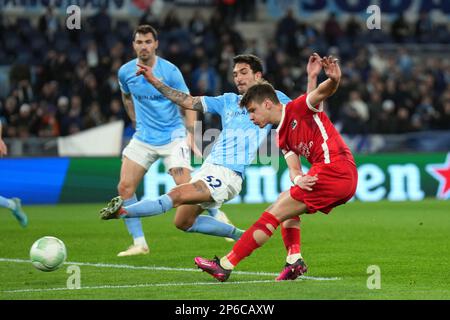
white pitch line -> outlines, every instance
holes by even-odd
[[[186,286],[192,286],[215,285],[227,285],[261,283],[281,283],[274,280],[257,280],[253,281],[247,281],[225,282],[203,282],[181,283],[160,283],[148,284],[126,285],[119,285],[115,286],[111,285],[95,286],[91,286],[81,287],[78,289],[70,289],[65,287],[53,288],[31,289],[27,289],[7,290],[2,293],[14,293],[35,292],[56,291],[60,291],[90,289],[116,289],[133,288],[156,287]]]
[[[121,264],[108,264],[100,263],[78,262],[65,262],[64,265],[74,265],[95,267],[104,268],[117,268],[122,269],[145,270],[157,271],[196,272],[201,272],[201,269],[183,268],[162,267],[154,266],[137,266]],[[259,272],[239,271],[233,271],[233,274],[249,275],[260,276],[278,276],[278,273]],[[311,280],[320,281],[333,281],[340,280],[343,278],[335,277],[328,277],[330,278],[323,277],[301,276],[300,275],[299,279]],[[22,259],[0,258],[0,262],[27,263],[31,263],[30,260]]]

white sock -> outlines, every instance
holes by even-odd
[[[234,269],[234,265],[232,264],[231,263],[226,256],[225,256],[220,259],[220,264],[224,269],[228,270],[232,270]]]
[[[135,238],[134,239],[134,245],[139,245],[144,247],[148,247],[147,243],[144,236],[141,237]]]
[[[297,260],[302,258],[301,253],[295,253],[297,254],[292,254],[287,256],[286,261],[287,263],[292,264],[296,262]]]

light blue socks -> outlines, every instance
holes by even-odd
[[[219,210],[216,208],[210,208],[212,209],[207,209],[208,213],[211,217],[216,217],[217,213],[218,215]]]
[[[212,217],[204,215],[199,215],[192,226],[186,231],[189,232],[194,232],[223,237],[231,238],[235,240],[238,240],[244,232],[244,231],[237,228],[231,225],[222,222]]]
[[[142,200],[138,202],[128,206],[125,203],[124,209],[128,212],[124,218],[129,218],[151,216],[158,215],[168,211],[173,208],[173,203],[171,198],[167,195],[163,195],[155,200]]]
[[[139,238],[144,236],[143,230],[141,222],[139,218],[132,218],[128,219],[124,219],[125,221],[126,226],[130,234],[133,238],[134,239]],[[124,201],[124,206],[128,206],[138,202],[136,195],[135,193],[132,198],[125,200]]]

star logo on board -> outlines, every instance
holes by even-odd
[[[442,199],[450,199],[450,153],[448,153],[444,164],[428,164],[426,167],[427,172],[431,175],[437,180],[439,181],[439,185],[437,194],[437,198]]]

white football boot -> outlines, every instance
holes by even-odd
[[[145,246],[139,245],[131,245],[128,249],[117,254],[119,255],[116,256],[121,257],[138,255],[144,255],[149,254],[149,248]]]

